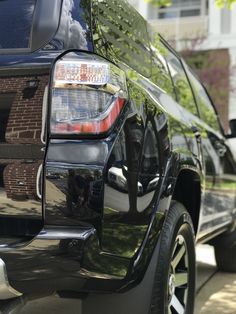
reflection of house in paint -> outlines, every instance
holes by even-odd
[[[225,129],[228,130],[228,120],[236,119],[236,81],[235,77],[236,59],[236,43],[235,39],[236,33],[236,4],[230,10],[227,7],[220,9],[215,5],[215,0],[173,0],[171,6],[158,8],[142,0],[128,0],[148,21],[155,30],[164,36],[163,37],[172,43],[179,52],[189,46],[193,51],[200,51],[211,60],[211,67],[222,68],[217,78],[214,74],[215,79],[220,80],[219,86],[223,86],[223,91],[215,95],[214,100],[218,111]],[[236,159],[236,140],[231,138],[228,143],[231,147]]]
[[[49,76],[41,75],[36,78],[28,76],[2,77],[0,79],[0,171],[0,181],[1,195],[5,189],[7,198],[21,201],[29,199],[36,200],[40,195],[40,167],[43,157],[41,137],[42,129],[42,110],[43,98],[46,84]]]
[[[192,40],[193,46],[189,48],[199,51],[206,51],[210,53],[211,59],[216,59],[216,67],[218,62],[224,62],[225,67],[233,69],[236,64],[236,44],[235,40],[236,30],[236,5],[230,10],[226,7],[222,9],[217,8],[214,0],[173,0],[171,7],[159,8],[155,7],[148,3],[142,0],[129,0],[130,3],[144,16],[157,32],[161,33],[164,38],[174,43],[176,49],[180,51],[188,46]],[[222,120],[227,129],[228,119],[236,119],[236,99],[235,92],[236,86],[235,75],[231,75],[229,85],[234,88],[230,89],[229,94],[225,96],[225,101],[217,101],[216,105]],[[225,71],[225,81],[227,81],[230,70]]]
[[[122,168],[115,167],[111,167],[108,172],[108,183],[112,186],[117,188],[125,192],[128,192],[127,181],[126,177],[124,176]],[[141,183],[139,182],[137,182],[138,195],[139,194],[143,194],[143,188]],[[124,167],[126,170],[127,171],[127,167]]]

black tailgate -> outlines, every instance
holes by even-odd
[[[31,236],[37,233],[41,229],[43,222],[42,197],[41,197],[43,186],[42,174],[46,143],[45,142],[45,119],[47,108],[48,87],[51,64],[57,55],[36,53],[25,55],[0,55],[0,234],[3,242],[5,236]]]

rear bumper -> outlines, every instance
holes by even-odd
[[[35,294],[50,293],[56,291],[82,291],[86,292],[99,290],[100,291],[115,291],[124,284],[123,277],[118,275],[116,271],[116,264],[126,269],[126,275],[128,268],[129,262],[112,256],[101,254],[95,229],[91,227],[79,228],[67,228],[54,227],[49,229],[45,227],[36,238],[26,245],[13,248],[0,248],[0,299],[7,299],[25,294]]]
[[[0,261],[0,300],[12,299],[13,298],[19,297],[23,294],[13,288],[9,283],[6,268],[6,266],[3,260],[1,258]]]
[[[98,292],[115,292],[127,290],[140,282],[144,276],[156,245],[165,216],[164,209],[168,208],[170,196],[162,196],[162,186],[166,186],[164,179],[159,181],[158,195],[150,196],[150,206],[141,212],[136,212],[131,215],[125,211],[104,211],[107,207],[116,208],[116,202],[120,202],[120,191],[107,188],[108,193],[104,193],[104,185],[108,186],[106,178],[106,161],[112,146],[105,140],[83,141],[55,140],[50,142],[45,167],[45,181],[44,228],[34,239],[11,247],[0,247],[0,257],[6,265],[7,275],[11,287],[23,294],[47,294],[57,291]],[[111,191],[114,199],[109,199],[112,206],[103,206]],[[124,202],[129,200],[128,194],[123,194]],[[160,199],[161,203],[160,210],[158,210]]]

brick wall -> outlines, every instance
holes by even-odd
[[[34,78],[26,77],[0,78],[0,89],[1,93],[16,93],[16,94],[10,113],[7,126],[5,138],[6,138],[6,142],[15,144],[18,143],[27,143],[31,144],[33,143],[40,144],[41,127],[42,121],[42,106],[43,98],[45,87],[48,82],[48,76],[39,76],[39,85],[34,97],[28,99],[24,99],[23,91],[25,90],[27,85],[27,81]]]
[[[5,184],[5,190],[8,198],[16,200],[37,199],[36,182],[37,175],[39,167],[42,162],[36,162],[32,164],[22,163],[15,163],[9,164],[5,167],[3,177]]]
[[[219,114],[221,121],[226,132],[228,131],[229,105],[229,94],[232,89],[230,85],[230,77],[235,74],[235,69],[230,68],[230,58],[228,49],[217,49],[215,50],[201,51],[187,50],[182,52],[183,55],[192,68],[197,72],[201,80],[207,88],[208,91],[212,99]]]
[[[234,71],[230,67],[230,57],[228,49],[220,49],[216,50],[212,50],[210,53],[210,60],[213,60],[211,67],[208,69],[213,72],[211,78],[212,76],[212,83],[209,87],[209,92],[210,92],[214,102],[224,128],[226,132],[228,132],[229,124],[229,94],[231,90],[230,79],[231,75],[235,75]]]
[[[28,76],[24,77],[20,77],[0,78],[0,93],[15,93],[15,97],[10,111],[5,136],[6,143],[11,144],[41,144],[42,110],[43,97],[45,88],[48,83],[48,75],[38,76],[39,81],[39,85],[35,93],[30,96],[31,89],[27,89],[27,81],[34,78]],[[28,160],[6,159],[4,160],[0,160],[1,163],[6,165],[3,172],[3,180],[6,193],[8,198],[15,200],[37,199],[36,180],[39,167],[42,162],[41,160],[33,160],[31,164]],[[17,156],[12,156],[12,158],[17,158]]]

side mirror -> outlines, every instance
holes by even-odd
[[[230,130],[231,132],[229,136],[231,138],[236,138],[236,119],[233,119],[229,121]]]

